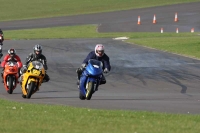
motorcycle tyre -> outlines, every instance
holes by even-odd
[[[11,76],[9,76],[9,90],[7,92],[10,94],[14,93],[13,92],[13,77]]]
[[[31,98],[33,92],[36,85],[36,83],[31,81],[29,88],[27,93],[26,98],[29,99]]]
[[[88,86],[86,95],[86,99],[89,100],[91,99],[94,89],[94,82],[88,82]]]

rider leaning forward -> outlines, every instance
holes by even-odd
[[[16,50],[12,48],[8,50],[8,54],[6,55],[5,56],[2,63],[1,64],[2,69],[3,67],[1,75],[2,77],[2,83],[3,81],[3,74],[5,67],[5,66],[8,61],[12,61],[17,63],[18,65],[18,70],[19,72],[22,67],[22,63],[20,57],[16,54]],[[19,75],[20,77],[20,72]]]
[[[42,46],[38,44],[37,44],[32,48],[34,49],[34,53],[30,53],[27,57],[25,61],[25,64],[23,66],[21,70],[21,73],[25,73],[27,69],[29,63],[33,61],[40,61],[43,65],[45,70],[49,69],[48,68],[47,66],[47,62],[46,58],[42,53]],[[43,82],[48,82],[50,79],[46,72],[44,73],[46,73],[44,77]],[[21,76],[19,80],[20,82],[22,81],[22,77]]]
[[[105,48],[102,44],[98,44],[95,46],[95,50],[90,52],[84,60],[80,68],[79,67],[76,71],[78,75],[78,80],[77,85],[79,85],[80,79],[80,77],[82,73],[85,69],[85,68],[87,65],[89,60],[91,59],[95,59],[102,62],[103,63],[103,67],[104,73],[108,73],[111,69],[109,58],[105,53]],[[105,76],[102,73],[102,78],[100,84],[105,84],[106,82]]]

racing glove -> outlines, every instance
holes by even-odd
[[[80,68],[81,71],[83,71],[86,66],[86,65],[87,64],[83,63]]]
[[[108,73],[109,71],[106,67],[104,70],[104,73]]]
[[[87,64],[83,63],[80,68],[79,68],[75,71],[78,73],[82,73],[82,72],[86,66],[86,65]]]
[[[80,66],[83,68],[87,67],[86,66],[86,64],[84,63]]]
[[[20,70],[20,74],[22,74],[26,72],[27,68],[26,64],[25,66],[24,64],[23,66]]]

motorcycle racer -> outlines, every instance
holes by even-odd
[[[45,70],[49,69],[48,68],[47,66],[47,62],[46,58],[42,53],[42,46],[39,44],[37,44],[33,47],[34,51],[34,52],[29,54],[26,59],[25,62],[25,63],[22,68],[21,71],[21,73],[23,73],[27,70],[28,66],[29,63],[33,61],[37,61],[36,60],[41,62],[43,65]],[[47,74],[46,72],[44,79],[43,78],[43,82],[48,82],[50,79],[48,75]],[[21,78],[23,77],[20,77],[20,81],[21,83]]]
[[[6,62],[11,61],[17,62],[19,70],[18,69],[19,73],[21,68],[22,68],[22,63],[20,57],[16,54],[16,50],[12,48],[8,50],[8,53],[4,58],[3,62],[1,64],[2,69],[3,67],[2,71],[1,76],[3,76],[3,74]],[[19,75],[20,77],[20,72]]]
[[[78,75],[78,80],[77,85],[79,85],[80,77],[85,68],[87,64],[90,59],[95,59],[102,62],[103,64],[103,69],[104,73],[108,73],[111,69],[109,58],[105,53],[105,48],[102,44],[98,44],[95,46],[95,50],[90,52],[84,60],[80,68],[79,67],[76,71]],[[105,76],[102,73],[102,78],[100,84],[105,84],[106,82]]]

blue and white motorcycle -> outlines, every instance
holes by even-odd
[[[102,62],[98,61],[99,60],[90,59],[88,62],[88,64],[85,69],[82,73],[81,77],[80,78],[80,85],[79,83],[78,87],[80,91],[79,94],[79,98],[82,100],[86,100],[84,99],[90,100],[93,94],[97,89],[98,91],[98,87],[100,83],[102,77],[103,69],[102,70],[103,65]]]

